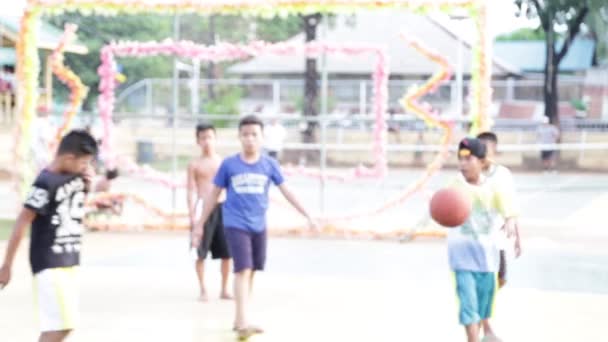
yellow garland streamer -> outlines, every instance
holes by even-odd
[[[64,34],[61,39],[59,44],[53,52],[51,59],[51,66],[53,72],[70,90],[69,104],[64,113],[64,122],[57,130],[54,144],[58,144],[62,136],[66,133],[70,126],[79,109],[87,95],[88,89],[82,82],[80,78],[70,69],[64,63],[64,53],[66,46],[70,44],[76,37],[77,26],[73,24],[66,24]]]
[[[18,94],[17,106],[19,115],[15,141],[14,155],[15,167],[16,172],[14,174],[18,192],[21,198],[25,198],[25,193],[33,179],[34,175],[35,169],[31,147],[31,135],[32,125],[36,111],[38,95],[37,79],[39,70],[39,62],[36,45],[38,38],[37,22],[38,24],[41,10],[34,6],[28,6],[21,20],[20,26],[19,39],[16,46],[17,54],[17,66]]]

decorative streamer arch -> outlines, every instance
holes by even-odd
[[[320,12],[328,13],[351,12],[357,10],[387,9],[396,10],[406,10],[417,13],[438,12],[448,12],[458,9],[465,9],[474,21],[477,33],[477,37],[473,51],[473,58],[471,104],[472,132],[489,129],[490,123],[487,114],[491,99],[490,77],[491,79],[490,46],[486,32],[486,1],[482,0],[191,0],[187,1],[177,0],[28,0],[27,6],[21,21],[17,47],[18,111],[18,127],[15,139],[14,155],[18,188],[23,196],[34,175],[34,169],[30,166],[32,157],[29,150],[32,140],[30,128],[35,115],[38,92],[37,86],[39,70],[39,63],[37,47],[38,33],[36,29],[41,15],[57,15],[67,11],[72,12],[78,11],[86,15],[107,15],[147,13],[172,14],[176,13],[221,14],[238,14],[271,17],[279,15]]]

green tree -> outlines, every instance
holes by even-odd
[[[498,41],[517,41],[538,40],[545,40],[545,34],[543,30],[539,28],[523,28],[518,30],[508,33],[497,36],[496,39]]]
[[[608,0],[605,4],[600,6],[602,7],[592,9],[588,15],[585,24],[587,30],[596,43],[595,59],[594,63],[599,64],[602,62],[608,62]]]
[[[544,114],[549,118],[550,122],[555,124],[559,123],[558,102],[558,93],[557,89],[559,68],[560,63],[566,55],[574,40],[579,33],[590,11],[605,6],[605,0],[514,0],[521,13],[525,13],[529,17],[540,19],[540,27],[544,31],[546,43],[544,77],[544,97],[545,107]],[[563,42],[560,46],[556,45],[558,34],[565,27]]]
[[[60,27],[68,22],[77,24],[79,28],[78,33],[79,40],[88,47],[89,53],[85,55],[66,54],[66,62],[91,90],[84,105],[87,110],[95,107],[99,80],[96,68],[100,65],[99,54],[101,48],[112,41],[126,40],[137,41],[160,40],[170,36],[171,32],[171,18],[167,16],[151,15],[140,15],[136,16],[122,15],[114,17],[86,16],[73,13],[48,18],[50,22]],[[164,57],[152,57],[143,59],[125,58],[118,61],[123,67],[123,72],[127,77],[126,86],[146,77],[166,77],[171,74],[171,60]]]
[[[65,23],[76,23],[79,27],[78,34],[79,40],[87,46],[89,53],[85,55],[67,54],[65,63],[77,73],[90,90],[84,105],[85,109],[93,109],[96,105],[97,90],[99,83],[97,68],[100,64],[99,53],[101,48],[112,41],[128,40],[136,41],[162,40],[172,37],[173,16],[147,15],[121,15],[112,17],[94,16],[86,16],[76,13],[69,13],[58,16],[51,16],[46,20],[59,27],[63,27]],[[241,42],[252,38],[274,42],[283,40],[296,34],[301,30],[299,18],[294,16],[273,19],[249,18],[231,15],[202,16],[194,15],[183,15],[180,19],[180,38],[200,43],[213,44],[217,40],[232,42]],[[117,61],[123,68],[123,72],[127,77],[125,87],[145,78],[169,78],[172,70],[172,59],[167,57],[150,57],[141,59],[135,58],[122,58]],[[224,65],[215,65],[210,68],[207,64],[204,71],[207,76],[217,77],[222,74]],[[66,88],[57,81],[55,87],[59,96],[67,96]],[[252,35],[252,25],[255,29]]]

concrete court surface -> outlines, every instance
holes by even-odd
[[[267,330],[266,334],[256,337],[251,341],[464,341],[462,329],[457,323],[457,309],[451,276],[448,269],[444,242],[439,240],[418,240],[411,243],[289,239],[271,239],[268,269],[257,278],[253,308],[255,321]],[[608,198],[608,177],[603,175],[544,175],[525,174],[516,176],[523,208],[524,256],[510,264],[510,284],[499,293],[494,321],[497,331],[504,341],[608,341],[608,329],[604,326],[608,311],[608,236],[602,219]],[[187,251],[187,237],[179,233],[90,233],[86,236],[82,272],[82,319],[80,328],[69,341],[235,341],[231,331],[233,304],[217,300],[219,276],[218,263],[209,263],[208,282],[212,296],[211,303],[196,302],[197,291],[192,266]],[[14,269],[14,281],[0,295],[0,342],[34,341],[37,336],[26,240]],[[416,176],[416,172],[406,172],[378,187],[356,189],[364,197],[379,198],[398,191],[398,186]],[[295,179],[291,184],[307,203],[313,203],[318,193],[309,181]],[[335,208],[348,196],[346,185],[333,185],[330,196],[337,196],[328,206]],[[424,202],[414,198],[400,208],[411,217],[424,210]],[[11,207],[15,199],[6,198],[0,201],[0,209]],[[347,204],[353,206],[364,205],[364,200],[356,199]],[[441,180],[435,179],[430,188],[441,186]],[[0,241],[0,254],[4,252],[5,243]],[[136,182],[132,181],[122,186],[133,187]],[[10,210],[4,210],[2,216],[10,216]]]

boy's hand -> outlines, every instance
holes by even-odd
[[[195,224],[193,230],[192,229],[191,242],[191,247],[196,248],[199,246],[202,240],[203,236],[203,227]]]
[[[0,290],[4,288],[10,282],[11,276],[11,271],[10,267],[6,266],[2,266],[0,269]]]
[[[514,249],[515,255],[516,258],[520,257],[522,252],[520,238],[518,237],[516,237],[514,245]]]
[[[83,178],[85,183],[85,186],[88,191],[93,191],[92,186],[93,180],[95,176],[95,171],[94,169],[90,164],[82,175]]]
[[[509,238],[517,235],[516,224],[515,220],[511,219],[507,219],[502,228],[505,232],[507,237]]]

